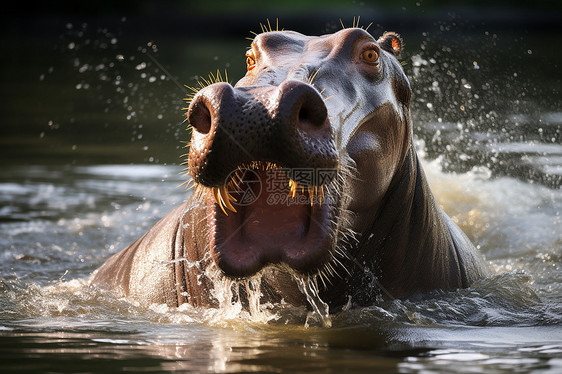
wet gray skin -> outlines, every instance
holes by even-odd
[[[429,188],[412,142],[410,111],[411,88],[398,59],[403,44],[398,34],[386,33],[377,40],[364,30],[352,28],[319,37],[311,37],[288,31],[263,33],[257,36],[247,54],[248,73],[233,87],[226,83],[215,83],[199,91],[190,104],[188,119],[193,128],[188,166],[196,187],[189,199],[165,217],[143,237],[107,261],[95,274],[92,283],[121,289],[123,293],[147,304],[155,302],[176,305],[188,302],[194,305],[212,306],[218,304],[212,290],[221,279],[244,279],[258,275],[261,284],[262,301],[286,301],[293,304],[305,304],[306,300],[297,287],[295,278],[304,277],[319,285],[319,296],[333,308],[351,302],[361,305],[371,303],[378,297],[402,298],[436,289],[453,289],[466,286],[488,274],[488,269],[466,236],[438,206]]]

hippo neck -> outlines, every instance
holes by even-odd
[[[358,263],[364,263],[376,278],[376,284],[383,290],[382,295],[391,298],[403,297],[437,288],[447,289],[461,287],[463,277],[456,250],[444,213],[438,205],[429,187],[418,157],[413,145],[411,145],[402,165],[398,170],[384,199],[382,207],[373,218],[372,224],[366,234],[362,235],[355,255]],[[366,294],[355,298],[360,299],[373,297]],[[370,289],[364,283],[360,288],[364,290]],[[370,283],[374,283],[371,275]]]

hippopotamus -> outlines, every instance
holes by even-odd
[[[319,298],[333,309],[346,305],[367,305],[378,300],[410,297],[438,289],[449,290],[464,288],[489,274],[486,263],[467,237],[437,203],[429,187],[414,145],[410,108],[412,91],[399,59],[403,44],[400,34],[388,31],[377,39],[363,28],[347,28],[328,35],[308,36],[292,31],[268,31],[255,36],[246,54],[247,72],[234,86],[226,82],[216,82],[201,88],[191,100],[186,116],[192,131],[187,166],[195,187],[188,199],[163,218],[142,237],[109,259],[93,274],[92,284],[119,290],[124,294],[145,304],[160,303],[176,306],[186,303],[196,306],[210,307],[219,305],[216,289],[222,284],[241,285],[243,280],[252,279],[251,287],[260,289],[261,301],[308,305],[299,280],[305,279],[316,285]]]

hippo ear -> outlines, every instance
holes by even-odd
[[[399,56],[402,50],[403,44],[402,39],[400,35],[394,32],[385,32],[378,40],[379,45],[385,50],[393,54],[397,57]]]

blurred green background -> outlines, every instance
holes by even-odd
[[[227,70],[231,81],[235,82],[244,74],[245,64],[244,54],[253,32],[260,32],[260,24],[279,22],[279,26],[315,36],[340,29],[340,18],[347,27],[359,16],[362,27],[374,23],[369,29],[374,35],[392,29],[402,34],[406,45],[405,61],[407,73],[412,74],[412,56],[422,53],[428,56],[430,47],[442,54],[447,52],[447,46],[468,55],[458,59],[470,66],[478,59],[490,78],[502,80],[501,74],[516,69],[527,86],[536,79],[535,75],[543,77],[534,89],[546,107],[555,109],[559,104],[560,74],[558,64],[562,17],[562,1],[510,1],[506,0],[468,1],[345,1],[331,0],[313,1],[289,0],[272,4],[262,1],[144,1],[46,1],[39,4],[10,4],[2,10],[0,32],[3,57],[0,62],[1,95],[0,108],[0,157],[4,165],[23,164],[179,163],[188,137],[183,108],[187,90],[183,85],[196,85],[200,76],[206,77],[208,73]],[[422,100],[414,103],[414,109],[421,120],[431,116]],[[521,64],[526,50],[534,53]],[[532,89],[527,87],[527,97],[533,95]],[[444,111],[440,116],[454,115]]]

